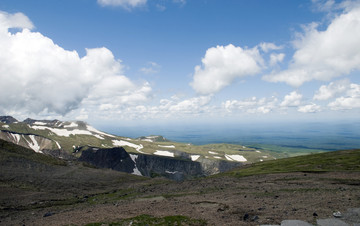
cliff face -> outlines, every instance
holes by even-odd
[[[230,162],[205,159],[200,162],[191,161],[187,159],[175,158],[142,154],[128,154],[123,147],[119,147],[117,148],[105,149],[91,148],[82,151],[79,161],[87,162],[97,167],[104,168],[110,168],[119,171],[150,177],[160,176],[179,181],[186,179],[197,177],[206,176],[226,171],[240,165],[240,163],[234,163]]]
[[[126,152],[124,148],[120,147],[115,148],[107,149],[90,148],[86,150],[82,151],[79,161],[87,162],[97,167],[102,168],[108,168],[119,171],[129,173],[134,173],[134,169],[136,168],[135,162],[131,159],[130,155]]]

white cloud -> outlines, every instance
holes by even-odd
[[[360,108],[360,85],[358,84],[350,84],[350,86],[346,93],[346,96],[344,96],[334,99],[336,100],[328,104],[329,107],[334,110],[350,110],[356,108]]]
[[[29,29],[33,29],[34,27],[33,23],[31,22],[27,16],[22,13],[9,14],[9,13],[2,11],[0,11],[0,27],[1,31],[0,32],[7,32],[8,30],[8,28],[19,28],[23,29],[25,28]]]
[[[321,111],[321,107],[313,103],[312,104],[304,105],[305,106],[300,106],[298,107],[298,111],[304,113],[315,113]]]
[[[202,65],[195,66],[195,71],[191,85],[196,92],[204,95],[213,94],[221,90],[232,83],[235,79],[255,74],[261,72],[261,65],[263,64],[263,60],[257,48],[257,47],[250,49],[245,49],[229,44],[230,45],[213,47],[207,50],[205,55],[202,61]]]
[[[301,103],[302,95],[297,92],[298,91],[294,91],[284,97],[284,100],[281,102],[280,106],[283,107],[296,107],[300,105]]]
[[[146,5],[147,1],[148,0],[99,0],[97,1],[100,5],[105,6],[118,6],[122,7],[126,9],[132,9],[130,8],[140,7]]]
[[[328,85],[322,85],[319,89],[315,94],[313,98],[315,100],[327,100],[336,96],[344,92],[349,89],[350,85],[350,81],[346,79],[338,81],[335,82],[332,82]]]
[[[55,44],[50,38],[44,36],[40,33],[31,31],[26,27],[32,27],[32,23],[22,14],[9,14],[0,12],[0,78],[1,82],[0,97],[0,112],[23,112],[27,114],[56,114],[65,115],[81,107],[87,108],[86,104],[95,105],[102,103],[115,103],[119,105],[132,105],[144,101],[148,98],[151,88],[147,83],[137,85],[123,75],[121,60],[115,59],[111,51],[105,48],[86,49],[86,55],[81,59],[76,51],[68,51]],[[7,32],[11,25],[26,29],[13,34]]]
[[[262,50],[262,51],[266,53],[270,51],[271,50],[278,50],[283,49],[283,46],[278,46],[273,43],[272,43],[263,42],[259,44],[259,46]]]
[[[285,54],[282,53],[278,54],[272,53],[270,56],[270,66],[273,66],[277,64],[278,63],[282,62],[284,60]]]
[[[324,31],[319,30],[317,24],[314,23],[307,27],[303,35],[297,40],[294,43],[297,50],[293,56],[293,60],[288,69],[280,72],[266,75],[262,78],[271,82],[285,82],[293,86],[299,86],[306,82],[314,80],[328,81],[333,78],[348,74],[353,71],[360,69],[360,7],[356,7],[334,18],[329,25]]]
[[[158,73],[161,67],[160,65],[155,62],[148,62],[146,65],[146,67],[142,67],[140,70],[142,73],[147,74],[154,74]]]
[[[257,97],[251,97],[253,98],[242,100],[229,100],[225,101],[222,105],[225,110],[229,113],[232,113],[238,111],[253,114],[259,113],[264,114],[270,113],[274,109],[277,107],[277,103],[278,101],[276,97],[258,99]]]

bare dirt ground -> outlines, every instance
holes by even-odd
[[[360,172],[329,172],[327,173],[291,173],[253,176],[240,178],[228,177],[216,177],[180,182],[175,182],[163,180],[149,180],[131,183],[114,182],[109,188],[103,185],[98,186],[94,180],[89,188],[82,185],[82,190],[68,188],[77,184],[67,185],[59,188],[55,182],[52,190],[13,186],[0,186],[0,225],[82,225],[93,222],[115,222],[120,219],[133,217],[143,214],[161,217],[171,215],[182,215],[197,219],[205,219],[209,225],[247,225],[280,224],[282,220],[291,219],[303,220],[315,224],[317,218],[330,218],[335,211],[345,212],[349,208],[360,208]]]

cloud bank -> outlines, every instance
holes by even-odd
[[[318,28],[318,24],[313,23],[306,27],[304,34],[300,35],[299,39],[294,42],[296,50],[293,56],[292,62],[286,70],[270,74],[263,77],[266,81],[275,82],[284,82],[293,86],[298,87],[305,83],[313,80],[328,81],[334,78],[348,74],[355,70],[360,70],[360,7],[355,7],[334,18],[324,32]]]
[[[22,13],[10,14],[0,11],[0,78],[1,82],[0,95],[0,110],[3,114],[7,112],[19,112],[39,114],[57,114],[64,115],[78,108],[84,103],[88,104],[95,101],[103,103],[112,103],[129,105],[141,102],[148,98],[151,88],[148,83],[136,84],[123,75],[123,67],[120,60],[116,60],[111,51],[105,48],[86,49],[86,55],[81,59],[76,51],[68,51],[57,45],[49,38],[30,30],[33,26],[30,20]],[[15,27],[23,29],[12,35],[8,30]]]

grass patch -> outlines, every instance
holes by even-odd
[[[329,152],[317,154],[313,154],[304,156],[300,156],[288,158],[255,163],[251,165],[233,170],[224,174],[227,175],[239,177],[263,174],[279,173],[296,172],[318,172],[341,171],[360,171],[360,149],[356,150],[349,150]]]
[[[87,198],[87,202],[90,204],[103,204],[112,202],[125,199],[129,199],[139,194],[132,189],[122,189],[120,190],[115,190],[115,191],[98,194],[92,195]]]
[[[160,226],[185,225],[198,226],[207,225],[207,221],[199,219],[194,219],[184,216],[176,216],[156,217],[148,215],[139,215],[139,216],[132,218],[123,219],[116,222],[108,223],[101,222],[86,224],[86,226],[100,226],[104,225],[113,226],[121,226],[125,225],[142,226],[147,226],[145,225],[151,226],[156,225]]]

